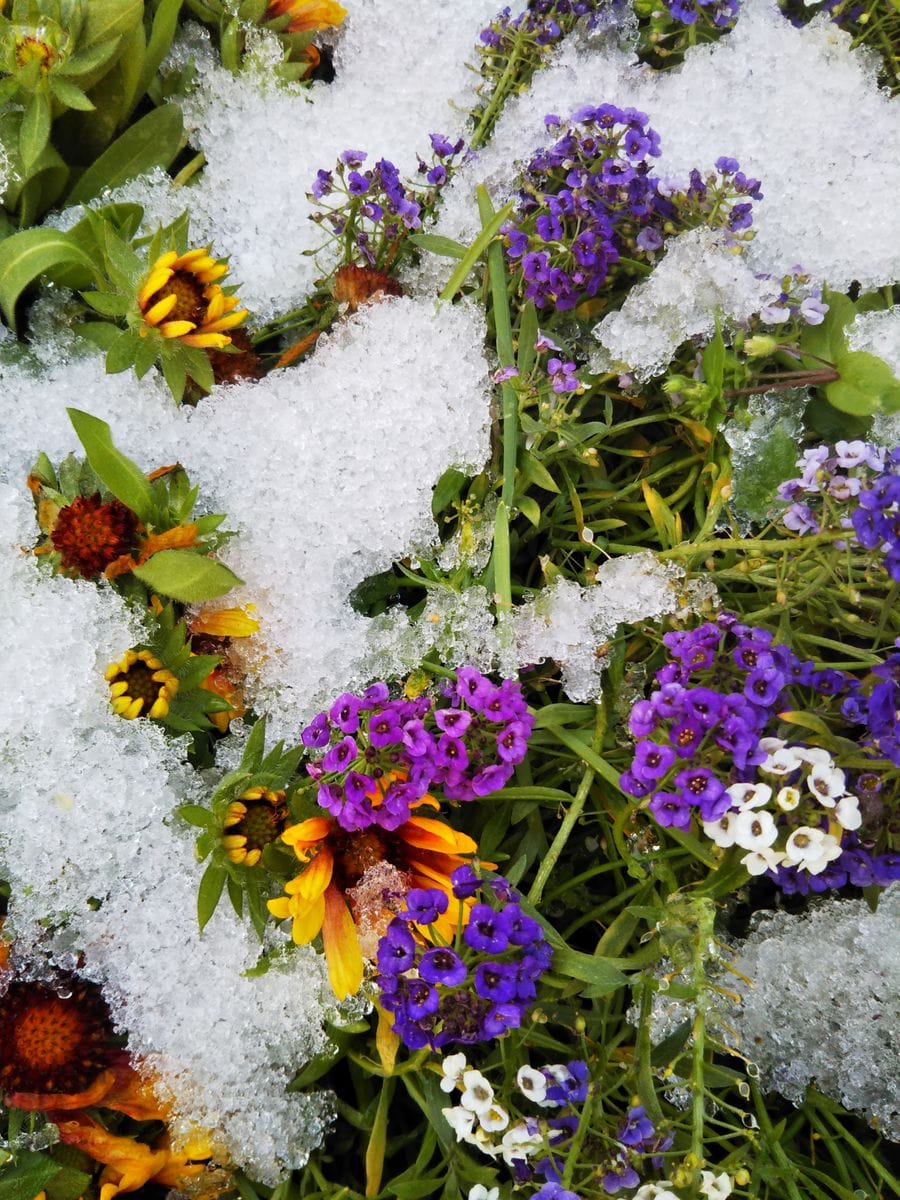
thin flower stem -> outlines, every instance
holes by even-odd
[[[698,913],[698,926],[694,944],[692,983],[696,989],[695,1012],[692,1033],[693,1042],[690,1087],[692,1097],[691,1114],[691,1150],[695,1165],[695,1185],[700,1183],[699,1164],[704,1158],[705,1097],[704,1080],[705,1073],[707,994],[706,963],[707,949],[713,939],[715,912],[713,904],[703,904]]]
[[[767,1147],[772,1157],[783,1173],[783,1184],[790,1200],[804,1200],[795,1182],[796,1170],[790,1161],[780,1142],[774,1135],[773,1128],[766,1109],[764,1100],[755,1081],[751,1079],[750,1085],[759,1124],[767,1143]]]
[[[517,61],[521,53],[521,41],[517,39],[501,76],[491,98],[479,119],[478,124],[470,140],[470,147],[477,150],[489,137],[497,114],[507,98],[507,92],[515,78]]]
[[[495,236],[503,223],[512,211],[515,200],[511,200],[497,211],[489,225],[482,230],[469,247],[440,294],[439,299],[445,302],[451,301],[462,287],[473,268]]]
[[[188,182],[207,162],[205,154],[201,152],[193,157],[176,175],[172,181],[172,186],[177,188],[182,186]]]
[[[685,543],[676,547],[658,552],[657,557],[661,559],[702,556],[724,550],[739,550],[749,554],[766,554],[775,551],[786,551],[797,552],[801,539],[753,539],[724,538],[698,543]],[[805,548],[832,543],[847,538],[847,531],[841,531],[818,534],[812,537],[802,539]]]

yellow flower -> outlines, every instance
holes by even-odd
[[[459,905],[452,895],[451,873],[478,850],[475,841],[435,819],[413,815],[393,832],[376,825],[355,832],[342,829],[331,816],[315,816],[286,829],[281,836],[306,866],[301,873],[285,885],[286,895],[267,902],[270,912],[278,919],[292,919],[292,937],[296,944],[308,944],[321,932],[329,979],[338,1000],[356,992],[362,983],[364,965],[362,938],[373,948],[365,957],[374,958],[374,947],[396,913],[382,898],[386,890],[399,889],[397,903],[410,888],[441,888],[452,902],[434,924],[439,936],[452,942]],[[391,781],[385,777],[378,785],[381,795]],[[428,795],[418,803],[437,805]],[[365,888],[367,875],[375,887]]]
[[[129,720],[144,715],[153,718],[161,718],[167,715],[171,701],[179,687],[179,680],[149,651],[128,650],[119,663],[112,664],[105,670],[105,677],[110,686],[111,703],[114,711]]]
[[[308,32],[341,25],[347,14],[346,10],[335,0],[271,0],[265,14],[265,20],[274,20],[289,14],[290,19],[285,28],[285,32],[293,33]]]
[[[151,268],[138,293],[138,303],[146,329],[154,328],[167,339],[177,339],[185,345],[205,349],[221,349],[230,344],[232,339],[225,331],[240,325],[247,315],[247,310],[239,308],[238,297],[226,295],[216,281],[227,273],[228,267],[211,256],[206,248],[198,248],[179,256],[174,250],[158,258]]]
[[[251,867],[259,863],[265,846],[277,840],[283,834],[288,817],[284,791],[271,791],[259,785],[245,791],[238,800],[232,801],[227,810],[224,822],[226,832],[221,840],[231,862]]]
[[[247,609],[254,609],[253,605],[238,607],[214,609],[203,608],[190,619],[189,629],[191,636],[202,635],[218,638],[230,638],[250,636],[259,631],[259,621],[250,615]]]

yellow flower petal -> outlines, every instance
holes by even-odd
[[[320,896],[315,899],[306,903],[301,909],[296,903],[292,903],[291,910],[293,918],[292,923],[292,939],[296,945],[306,945],[315,938],[322,929],[325,913],[325,901],[324,896]]]
[[[270,912],[276,919],[281,920],[286,919],[290,914],[290,900],[286,896],[267,901],[267,906]]]
[[[191,347],[203,349],[222,349],[231,343],[231,338],[221,333],[199,333],[178,334],[183,344]]]
[[[337,998],[342,999],[357,992],[361,986],[363,975],[363,960],[353,918],[342,896],[335,886],[331,885],[326,890],[323,897],[325,910],[322,931],[328,973],[332,988]]]
[[[171,279],[174,273],[171,269],[157,265],[151,271],[146,281],[138,293],[138,303],[142,310],[152,296]]]
[[[167,338],[182,338],[192,330],[196,328],[196,323],[184,320],[176,320],[161,324],[158,328],[163,337]]]
[[[147,324],[155,326],[164,320],[171,312],[176,305],[179,297],[173,292],[173,293],[156,302],[144,314],[144,319]]]
[[[203,330],[209,332],[219,331],[232,328],[242,323],[248,314],[248,310],[241,309],[233,312],[227,313],[215,320],[206,320],[203,325]]]
[[[333,873],[333,853],[327,846],[323,846],[316,855],[308,866],[294,882],[297,886],[296,894],[306,901],[310,901],[321,895],[330,884]]]

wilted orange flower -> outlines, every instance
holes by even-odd
[[[312,32],[327,28],[340,26],[348,12],[335,0],[271,0],[265,14],[265,20],[275,20],[289,14],[290,19],[284,31],[291,33]]]
[[[345,264],[336,271],[332,287],[332,294],[339,303],[347,303],[350,312],[354,312],[364,303],[386,296],[400,296],[404,293],[398,281],[385,273],[353,264]]]
[[[93,578],[133,547],[137,536],[138,520],[134,513],[118,500],[114,499],[104,503],[99,492],[87,497],[77,496],[68,504],[58,510],[50,534],[53,548],[61,554],[62,569],[74,571],[86,578]]]

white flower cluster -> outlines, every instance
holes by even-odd
[[[861,824],[858,797],[847,792],[845,772],[836,766],[830,754],[822,748],[789,745],[779,738],[763,738],[759,744],[767,756],[758,769],[760,774],[780,779],[803,773],[796,785],[783,785],[776,791],[772,784],[764,782],[732,784],[726,791],[732,801],[731,807],[718,820],[703,822],[704,832],[721,848],[737,845],[748,852],[741,860],[751,875],[760,875],[781,865],[791,866],[817,876],[841,854],[841,837],[843,830],[855,831]],[[821,816],[821,809],[828,814],[828,829],[807,822],[794,827],[781,848],[775,846],[785,828],[775,820],[777,816],[792,813],[809,822]]]
[[[524,1160],[544,1143],[537,1121],[531,1118],[511,1124],[508,1112],[496,1102],[492,1085],[479,1070],[469,1069],[465,1055],[461,1052],[446,1057],[442,1064],[441,1089],[448,1094],[460,1089],[459,1105],[442,1109],[442,1113],[459,1141],[474,1145],[491,1158],[501,1157],[509,1167],[515,1159]],[[524,1095],[545,1106],[547,1080],[543,1074],[523,1067],[516,1078]],[[504,1135],[498,1142],[492,1135],[502,1131]],[[543,1085],[542,1091],[537,1077]]]

